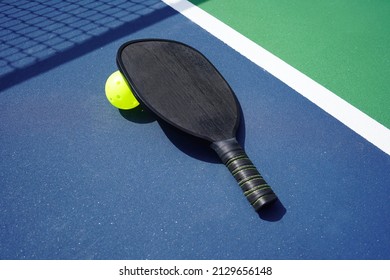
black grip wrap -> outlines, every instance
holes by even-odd
[[[272,203],[277,200],[277,197],[271,188],[266,182],[248,157],[245,152],[235,138],[211,143],[211,148],[214,149],[236,180],[250,203],[257,212],[264,206]]]

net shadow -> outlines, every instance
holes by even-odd
[[[160,1],[154,0],[145,1],[137,0],[91,0],[77,1],[73,0],[57,1],[33,0],[35,1],[9,0],[0,2],[0,91],[10,87],[99,48],[127,35],[131,34],[176,14],[174,10]]]

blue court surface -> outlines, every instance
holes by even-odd
[[[0,2],[0,70],[0,259],[390,259],[390,156],[370,143],[288,86],[161,1],[88,1],[26,1],[15,0]],[[126,41],[144,38],[161,38],[181,41],[198,49],[217,67],[235,92],[241,105],[243,116],[237,137],[251,159],[281,200],[259,215],[251,207],[234,179],[212,150],[202,142],[178,132],[141,108],[123,112],[111,106],[105,96],[104,87],[107,77],[116,70],[116,51]]]

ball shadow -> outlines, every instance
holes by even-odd
[[[136,123],[141,123],[139,124],[146,123],[150,123],[156,121],[156,118],[152,113],[145,109],[141,106],[137,106],[137,107],[130,110],[125,110],[119,109],[119,111],[122,117],[123,117],[127,120]]]

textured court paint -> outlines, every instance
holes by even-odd
[[[228,0],[217,0],[211,1],[193,0],[190,1],[218,18],[321,84],[375,119],[384,125],[390,128],[390,100],[389,96],[390,88],[388,81],[390,74],[390,36],[388,31],[390,27],[390,1],[384,1],[349,0],[316,1],[269,1],[247,0],[244,6],[240,1]]]

